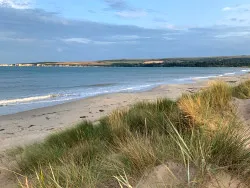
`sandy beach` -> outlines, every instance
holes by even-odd
[[[172,99],[176,99],[184,93],[193,93],[206,86],[210,80],[202,81],[198,80],[191,84],[169,85],[163,85],[146,92],[130,93],[117,93],[98,96],[66,103],[54,106],[37,109],[9,115],[0,116],[0,151],[14,147],[40,141],[40,140],[50,134],[72,126],[83,120],[96,121],[101,117],[108,114],[115,109],[125,107],[140,101],[150,101],[165,97]],[[239,76],[225,77],[220,78],[230,83],[236,84],[249,78],[249,74]]]

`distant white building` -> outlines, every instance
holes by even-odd
[[[16,66],[23,67],[30,67],[35,65],[32,64],[16,64]]]
[[[0,64],[1,67],[13,66],[13,64]]]

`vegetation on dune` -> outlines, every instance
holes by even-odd
[[[215,130],[222,125],[226,127],[233,121],[236,121],[236,117],[233,111],[234,111],[231,102],[232,96],[231,92],[231,88],[225,83],[221,81],[215,81],[217,82],[212,82],[208,88],[192,95],[184,94],[178,101],[179,107],[183,112],[189,120],[194,125],[202,126],[210,131]]]
[[[232,97],[246,98],[249,93],[249,82],[243,83],[235,87],[231,87],[220,81],[213,83],[207,88],[195,94],[183,95],[177,102],[166,99],[160,99],[155,102],[140,102],[129,108],[115,111],[108,116],[101,119],[97,125],[90,122],[83,122],[72,128],[50,136],[42,143],[34,144],[25,148],[19,148],[13,155],[18,164],[19,173],[27,177],[26,181],[19,177],[21,187],[78,187],[129,187],[136,186],[139,181],[143,181],[152,170],[157,166],[165,165],[169,162],[182,165],[185,170],[185,176],[174,185],[168,181],[165,187],[182,186],[202,186],[216,173],[222,171],[229,173],[243,181],[250,182],[250,150],[247,146],[250,136],[243,135],[239,130],[241,125],[236,117],[232,101]],[[179,176],[171,172],[175,179]]]
[[[170,119],[176,126],[181,127],[181,123],[185,123],[180,119],[183,118],[181,112],[178,107],[176,102],[172,101],[168,99],[158,99],[155,103],[145,102],[140,102],[136,104],[128,109],[115,111],[102,120],[115,132],[115,129],[122,130],[122,134],[124,134],[124,129],[128,130],[132,132],[137,132],[143,134],[147,134],[153,131],[163,132],[167,132],[167,127],[169,126],[169,122],[166,122],[166,118]]]
[[[235,97],[242,99],[249,99],[250,97],[250,80],[247,81],[242,83],[232,89],[233,95]]]

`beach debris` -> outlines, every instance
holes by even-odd
[[[6,129],[0,129],[0,131],[4,131]]]
[[[54,128],[50,128],[46,129],[47,131],[52,130],[54,130]]]
[[[100,111],[99,109],[99,112],[103,112],[105,111],[101,109]]]
[[[34,127],[36,125],[30,125],[28,128]]]
[[[89,116],[82,116],[79,118],[84,119],[88,117]]]

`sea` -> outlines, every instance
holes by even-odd
[[[76,100],[104,94],[122,92],[139,92],[149,90],[163,84],[176,84],[191,83],[197,80],[204,80],[217,77],[239,75],[250,71],[250,69],[223,67],[208,67],[204,68],[192,67],[128,67],[46,67],[0,67],[0,116],[29,110],[63,103]]]

